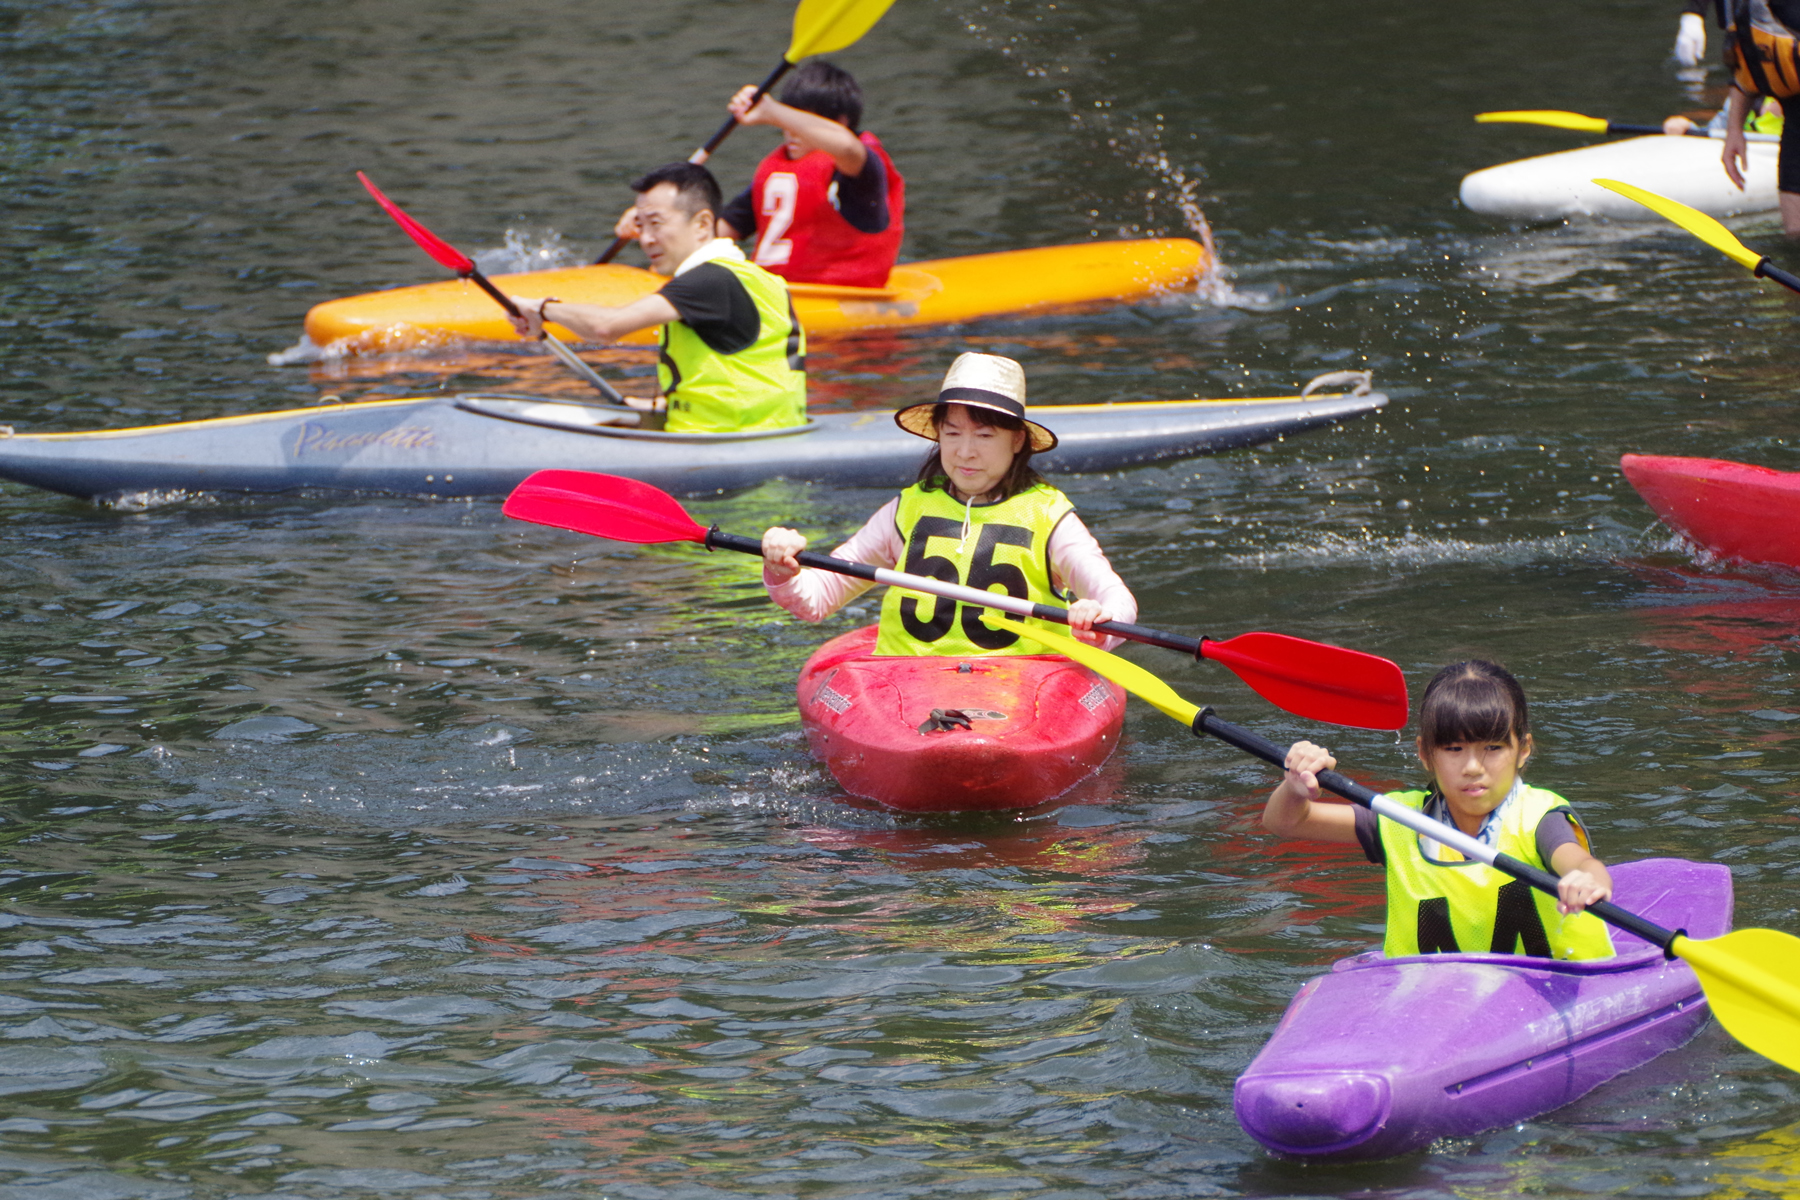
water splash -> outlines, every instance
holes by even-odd
[[[1452,563],[1475,563],[1514,566],[1537,562],[1616,558],[1630,547],[1630,539],[1614,533],[1560,534],[1552,536],[1481,542],[1463,538],[1425,535],[1410,531],[1400,537],[1367,533],[1359,535],[1321,534],[1304,543],[1290,543],[1263,550],[1227,556],[1226,563],[1268,569],[1353,564],[1409,568],[1437,566]]]
[[[481,272],[491,275],[555,269],[578,265],[583,260],[565,242],[562,234],[555,230],[518,229],[509,227],[504,234],[502,247],[478,250],[472,256]]]
[[[1051,91],[1073,127],[1111,156],[1150,176],[1152,182],[1143,190],[1144,219],[1118,223],[1117,236],[1157,236],[1167,229],[1158,204],[1173,207],[1184,227],[1201,242],[1207,253],[1207,267],[1197,287],[1197,294],[1216,304],[1232,294],[1228,270],[1220,260],[1211,229],[1199,199],[1204,170],[1197,163],[1184,167],[1172,156],[1166,144],[1167,125],[1161,112],[1146,118],[1118,113],[1112,95],[1080,96],[1073,64],[1080,58],[1080,34],[1071,32],[1065,39],[1049,26],[1057,17],[1038,8],[995,3],[982,5],[962,21],[967,30],[1033,78],[1064,81]],[[1089,215],[1098,218],[1099,210],[1090,210]]]

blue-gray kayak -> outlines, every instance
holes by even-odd
[[[0,425],[0,478],[127,507],[199,493],[268,493],[308,490],[456,497],[505,494],[533,471],[550,467],[627,475],[683,495],[749,487],[773,478],[850,485],[904,484],[921,460],[924,443],[896,427],[888,411],[816,414],[805,426],[769,432],[729,434],[674,434],[637,427],[636,410],[517,396],[483,394],[349,403],[136,428],[70,433],[16,433]],[[1062,444],[1039,460],[1049,472],[1101,472],[1255,444],[1339,422],[1387,404],[1363,379],[1355,391],[1269,398],[1151,402],[1039,408],[1031,415],[1056,430]]]

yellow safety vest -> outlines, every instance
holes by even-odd
[[[1421,846],[1424,837],[1392,820],[1380,820],[1379,829],[1387,865],[1387,927],[1384,952],[1388,957],[1459,951],[1526,954],[1561,959],[1599,959],[1615,954],[1606,925],[1588,912],[1565,917],[1556,911],[1556,898],[1479,861],[1464,859],[1457,851],[1433,842],[1436,857],[1428,858]],[[1531,865],[1549,869],[1538,857],[1535,840],[1538,823],[1552,811],[1565,811],[1585,845],[1587,835],[1565,800],[1552,792],[1522,784],[1502,814],[1496,850]],[[1390,793],[1388,799],[1422,812],[1427,792]]]
[[[1051,585],[1047,542],[1056,526],[1074,507],[1064,494],[1045,483],[1031,487],[1001,502],[967,508],[968,529],[964,533],[965,507],[942,488],[926,491],[917,483],[900,494],[895,525],[906,547],[902,571],[984,590],[995,590],[1038,603],[1059,603]],[[1019,638],[1019,627],[1061,628],[1043,621],[1006,619],[998,612],[890,588],[883,600],[875,654],[885,656],[935,655],[965,657],[1046,653],[1037,643]]]
[[[757,341],[735,354],[721,354],[707,345],[692,328],[681,322],[670,322],[661,327],[661,356],[658,366],[659,388],[668,401],[667,432],[725,432],[792,427],[806,423],[805,338],[794,312],[784,280],[740,258],[722,257],[709,260],[732,272],[745,287],[756,306],[760,325]]]

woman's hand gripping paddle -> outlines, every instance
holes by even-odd
[[[1121,622],[1100,622],[1094,631],[1173,649],[1224,665],[1264,698],[1286,710],[1309,719],[1362,728],[1397,729],[1407,721],[1408,703],[1404,677],[1395,663],[1373,655],[1273,633],[1247,633],[1223,642],[1191,638]],[[695,522],[671,496],[642,481],[588,472],[551,470],[536,472],[517,487],[504,504],[509,517],[615,540],[649,544],[685,541],[761,556],[761,540],[707,529]],[[803,551],[798,557],[802,565],[1022,616],[1067,624],[1067,610],[1007,595]]]
[[[511,317],[522,316],[510,297],[499,291],[469,257],[440,238],[411,217],[385,196],[362,171],[357,171],[357,178],[381,206],[430,257],[462,278],[471,280],[499,304]],[[545,329],[543,336],[552,352],[569,368],[598,390],[610,403],[625,406],[624,398],[567,346]]]
[[[781,61],[758,88],[749,106],[753,108],[801,59],[812,55],[830,53],[848,47],[864,36],[892,5],[893,0],[801,0],[794,14],[790,45]],[[690,156],[689,162],[702,165],[738,125],[735,117],[728,119],[703,146]],[[626,244],[626,238],[617,237],[594,262],[601,265],[610,262]]]
[[[1717,938],[1697,940],[1663,928],[1606,900],[1587,908],[1592,914],[1653,944],[1692,966],[1719,1023],[1746,1047],[1790,1069],[1800,1071],[1800,938],[1771,929],[1741,929]],[[1218,718],[1211,709],[1189,703],[1153,674],[1108,652],[1039,628],[1024,628],[1020,634],[1091,668],[1194,730],[1218,738],[1279,768],[1285,763],[1286,750],[1262,737]],[[1557,877],[1504,854],[1451,827],[1383,796],[1337,772],[1327,771],[1318,773],[1319,786],[1555,896]]]
[[[1674,223],[1751,271],[1754,276],[1772,279],[1793,291],[1800,292],[1800,277],[1773,265],[1770,259],[1747,247],[1717,220],[1689,206],[1630,184],[1608,179],[1594,179],[1593,182],[1639,203]]]
[[[1596,134],[1639,135],[1663,135],[1666,131],[1659,125],[1621,123],[1561,110],[1510,110],[1480,113],[1474,119],[1479,123],[1523,123]],[[1712,136],[1703,126],[1693,126],[1683,131],[1684,135],[1707,138]],[[1751,140],[1779,141],[1779,136],[1752,132],[1745,135]]]

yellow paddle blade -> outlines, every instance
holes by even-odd
[[[1475,120],[1479,123],[1527,123],[1584,132],[1603,134],[1608,132],[1609,124],[1608,120],[1560,110],[1514,110],[1482,113],[1476,115]]]
[[[794,15],[792,40],[785,55],[786,61],[794,63],[807,56],[834,52],[855,43],[886,13],[894,0],[801,0]]]
[[[1715,219],[1689,206],[1630,184],[1608,179],[1594,179],[1593,182],[1639,203],[1659,214],[1754,272],[1765,257],[1748,248],[1734,235]]]
[[[1111,653],[1078,641],[1069,636],[1032,626],[1017,629],[1022,636],[1038,642],[1047,648],[1078,662],[1136,695],[1180,723],[1191,728],[1202,709],[1180,697],[1167,683],[1148,671]]]
[[[1677,937],[1670,950],[1695,968],[1714,1016],[1731,1035],[1748,1048],[1792,1070],[1800,1071],[1800,939],[1775,930],[1756,928],[1735,931],[1718,938],[1699,940]]]

